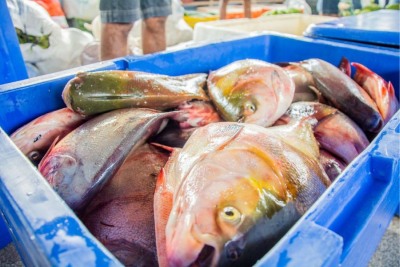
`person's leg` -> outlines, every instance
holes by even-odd
[[[100,0],[100,15],[102,24],[100,46],[100,56],[101,60],[107,60],[128,55],[129,52],[128,47],[128,35],[133,25],[133,22],[140,19],[140,7],[138,1],[126,0],[116,0],[112,1],[106,0]]]
[[[317,0],[306,0],[306,3],[311,7],[311,11],[313,15],[314,15],[318,14],[317,7]]]
[[[171,0],[141,0],[140,4],[142,13],[143,20],[142,29],[142,44],[143,54],[147,54],[162,51],[166,49],[166,35],[165,28],[166,20],[168,15],[172,14]]]
[[[166,48],[166,38],[165,27],[166,17],[153,17],[144,20],[142,24],[142,42],[143,54],[148,54],[165,50]]]
[[[133,25],[132,23],[106,23],[102,25],[101,31],[100,50],[100,56],[101,60],[105,60],[112,59],[125,56],[129,54],[128,43],[128,35]]]
[[[251,0],[243,0],[244,2],[244,15],[246,18],[250,18],[252,17],[251,10]]]
[[[226,19],[227,9],[227,7],[229,0],[220,0],[219,3],[219,19],[221,20]]]

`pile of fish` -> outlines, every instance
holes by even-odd
[[[10,137],[20,149],[38,168],[43,177],[75,212],[90,231],[101,242],[126,266],[251,266],[264,255],[313,204],[326,189],[365,148],[399,108],[392,84],[359,63],[351,63],[344,57],[338,67],[320,59],[312,59],[296,62],[276,64],[254,59],[238,60],[207,74],[197,73],[179,76],[171,76],[135,71],[104,71],[78,74],[65,85],[62,95],[66,107],[41,116],[14,132]],[[355,75],[351,75],[351,65],[356,69]]]

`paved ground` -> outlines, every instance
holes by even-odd
[[[376,252],[372,258],[368,267],[400,267],[400,217],[394,217],[383,238]],[[20,267],[24,266],[21,261],[17,252],[13,244],[10,244],[0,251],[0,267]]]
[[[369,267],[400,267],[400,218],[396,216],[392,221],[385,234],[377,250],[372,258],[370,262]]]

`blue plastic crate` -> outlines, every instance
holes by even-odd
[[[377,10],[379,11],[370,12],[353,16],[344,17],[328,22],[311,25],[304,31],[304,36],[318,39],[336,41],[346,44],[371,45],[378,47],[380,49],[388,49],[400,53],[400,11],[394,10]],[[400,215],[400,206],[397,210],[396,215]]]
[[[127,62],[121,58],[121,60],[104,62],[74,69],[29,79],[22,80],[18,82],[3,84],[0,89],[2,107],[0,111],[1,128],[9,132],[9,126],[21,125],[51,110],[55,110],[63,104],[60,94],[59,88],[63,87],[67,81],[73,77],[79,71],[104,70],[127,69]],[[0,249],[11,243],[11,237],[9,233],[9,228],[2,218],[4,215],[0,217]],[[43,84],[46,80],[52,83],[47,85],[55,89],[48,89],[48,92],[44,94],[31,94],[30,88],[36,88],[38,84]],[[23,99],[29,102],[21,103],[17,102]],[[0,207],[9,204],[2,204],[2,199],[0,199]],[[0,150],[3,151],[2,143],[0,140]],[[4,177],[0,169],[0,178]],[[36,107],[26,109],[27,106]],[[25,88],[23,91],[17,88]],[[7,94],[7,99],[3,98]],[[12,223],[7,224],[12,225]]]
[[[323,39],[355,42],[359,43],[370,44],[385,47],[400,48],[400,11],[394,10],[379,10],[372,12],[366,13],[354,16],[344,17],[332,21],[310,25],[305,32],[304,35],[308,37]]]
[[[0,84],[8,83],[28,78],[27,72],[23,58],[20,49],[18,40],[8,9],[7,5],[5,0],[0,0],[0,67]]]
[[[367,265],[393,216],[399,200],[399,172],[400,111],[391,120],[366,150],[355,160],[310,209],[291,229],[272,250],[258,262],[258,266],[360,266]],[[61,92],[65,83],[81,68],[32,80],[0,86],[0,102],[4,103],[0,116],[0,124],[2,128],[0,132],[0,207],[12,230],[14,240],[25,264],[41,266],[54,265],[74,265],[74,260],[85,261],[85,266],[102,265],[120,265],[115,259],[90,233],[13,144],[7,135],[37,116],[55,109],[63,107]],[[92,69],[123,69],[138,70],[171,75],[176,75],[214,70],[236,60],[248,58],[260,59],[272,62],[297,61],[315,57],[323,59],[337,65],[343,56],[347,57],[350,61],[359,62],[367,66],[387,80],[392,81],[398,97],[399,86],[400,56],[398,52],[305,38],[269,34],[255,37],[190,48],[174,52],[162,53],[140,57],[130,57],[101,65],[92,66]]]

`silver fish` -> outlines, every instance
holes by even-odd
[[[130,152],[145,142],[148,137],[157,132],[164,127],[164,120],[171,116],[175,112],[163,113],[149,109],[119,109],[101,115],[92,119],[79,127],[69,134],[52,148],[39,164],[39,170],[51,185],[72,209],[79,210],[92,198],[115,173]]]

